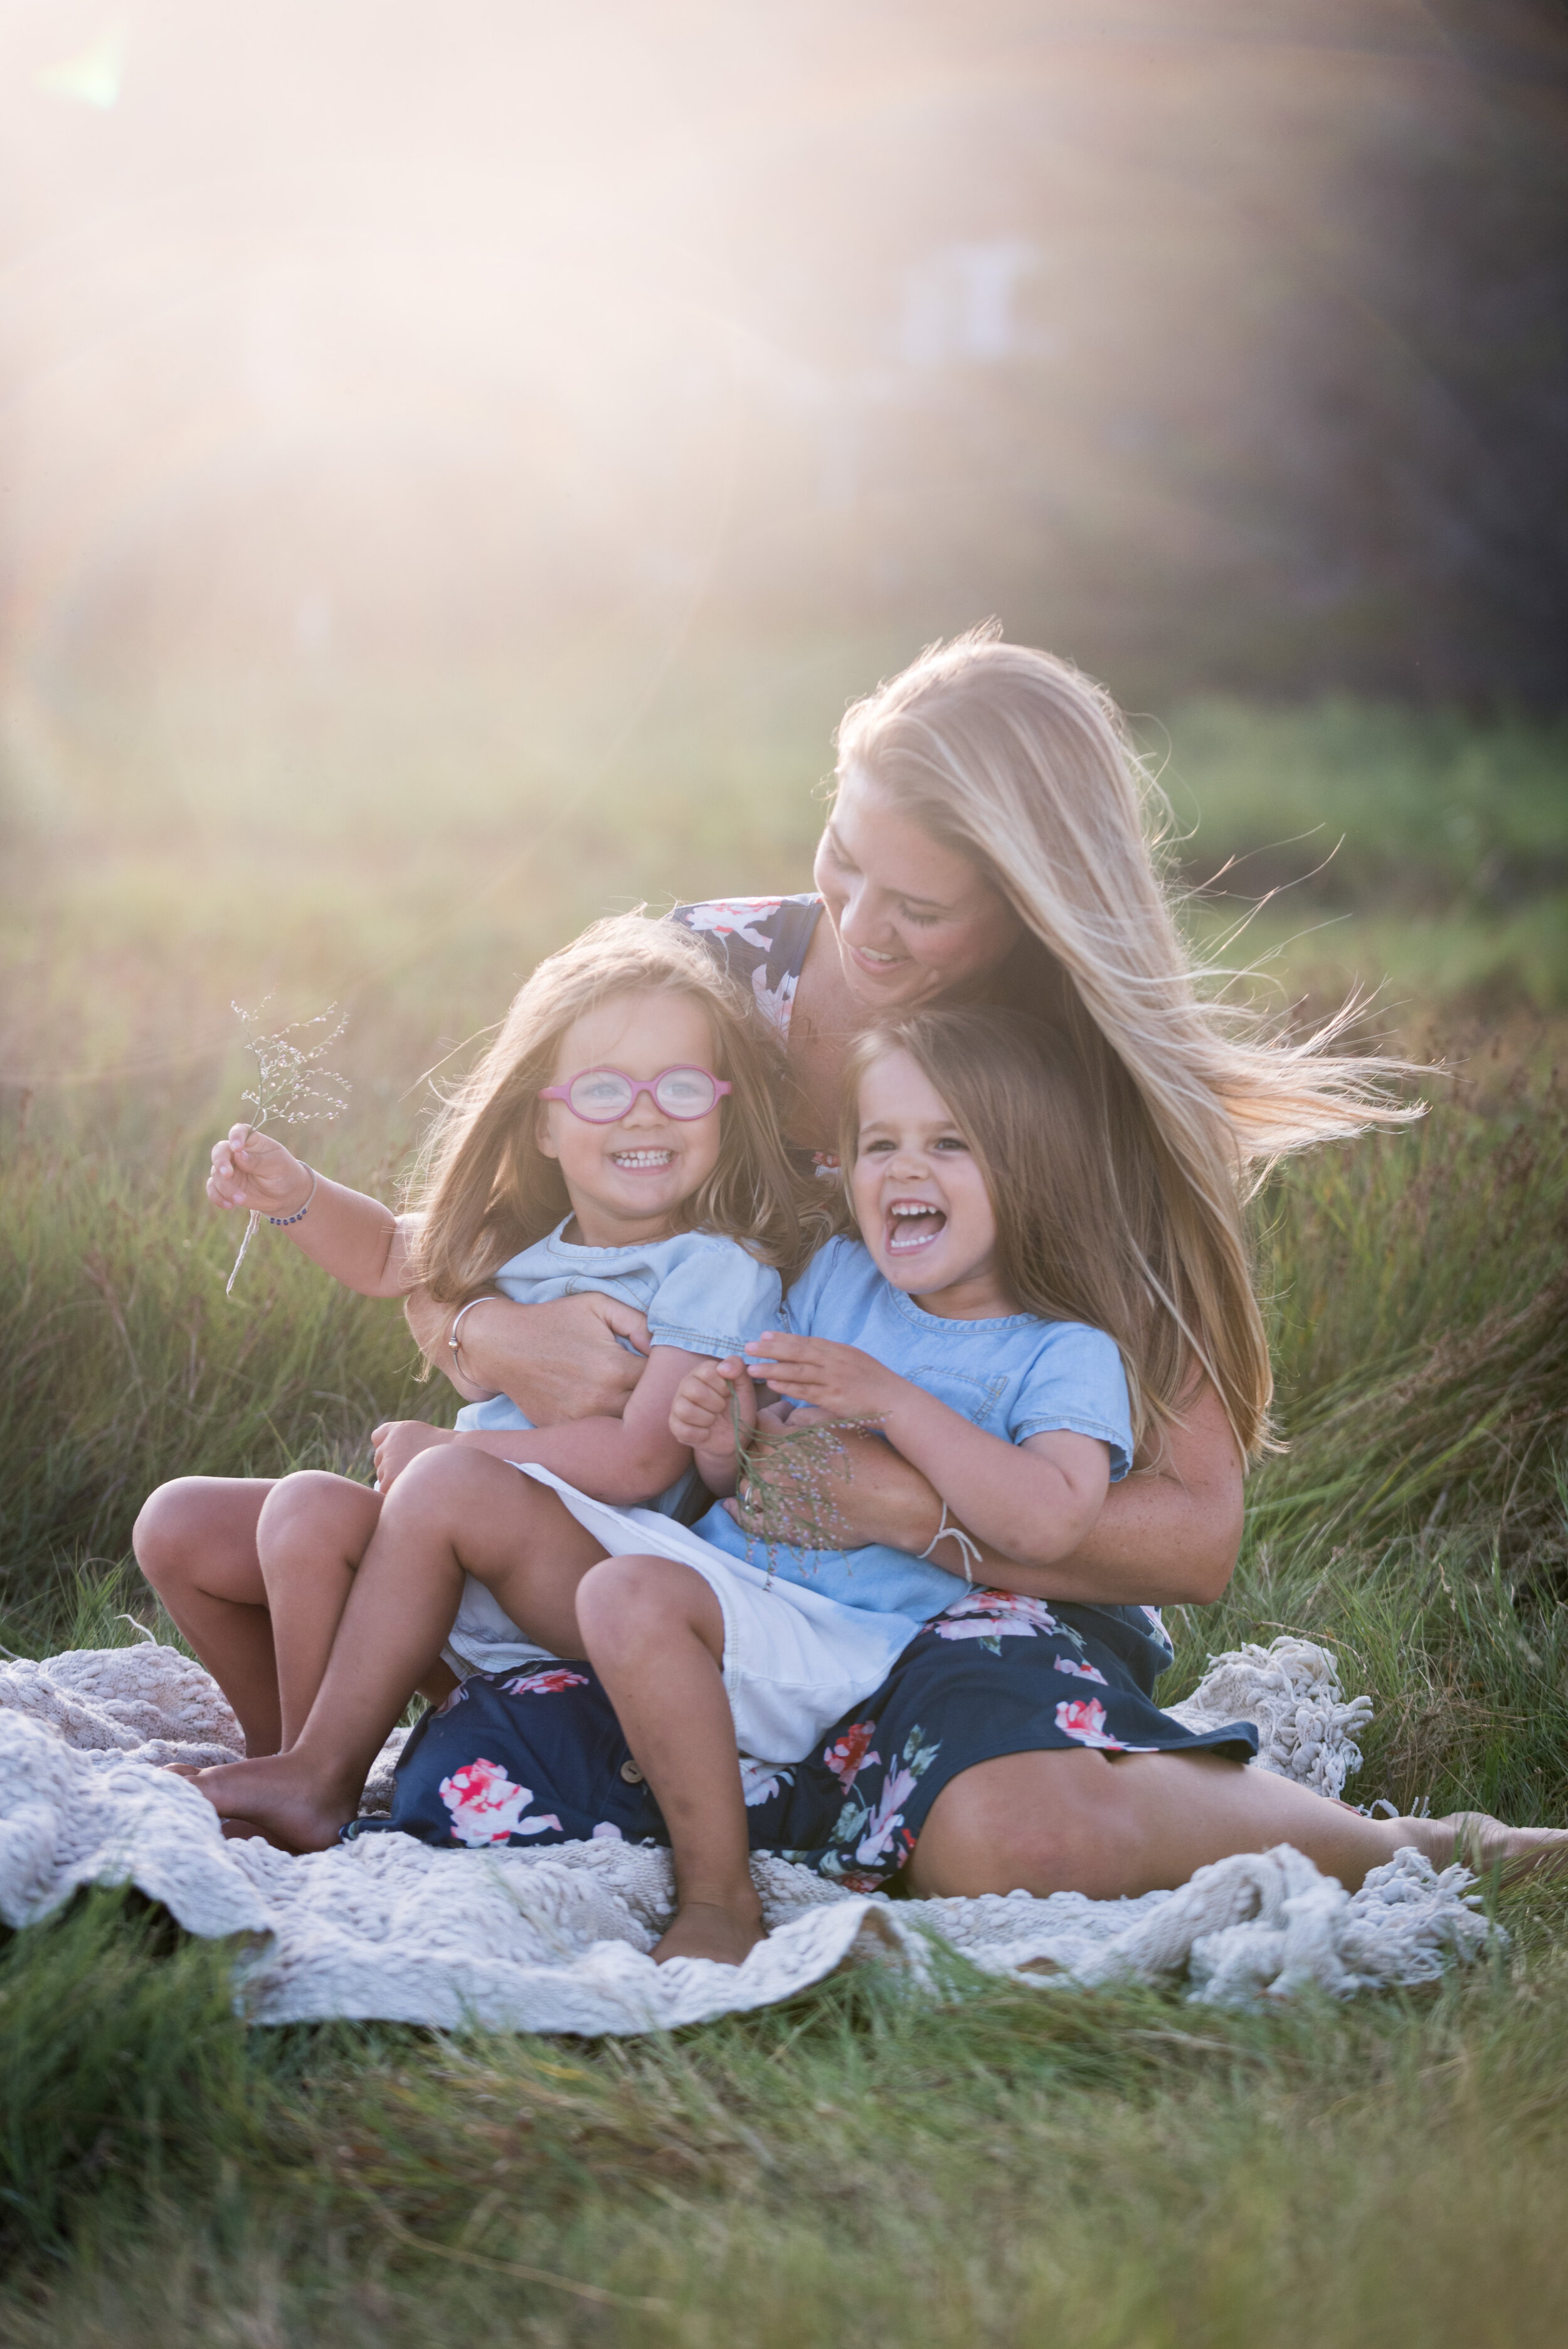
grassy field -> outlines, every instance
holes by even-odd
[[[624,2047],[339,2028],[248,2033],[230,2012],[222,1951],[186,1940],[135,1899],[100,1893],[0,1947],[0,2330],[17,2344],[573,2343],[1015,2344],[1062,2333],[1091,2345],[1559,2342],[1568,2331],[1568,1897],[1507,1895],[1508,1955],[1432,1994],[1227,2020],[1150,1995],[1026,1993],[954,1971],[940,2005],[861,1972],[775,2013]],[[327,701],[190,692],[13,724],[1,956],[5,1476],[0,1640],[20,1653],[130,1638],[122,1610],[155,1619],[125,1563],[136,1505],[166,1475],[364,1461],[366,1430],[387,1411],[442,1413],[392,1311],[334,1295],[266,1233],[225,1300],[235,1234],[200,1198],[206,1143],[241,1111],[236,999],[294,1018],[345,1003],[348,1113],[300,1145],[334,1173],[389,1192],[426,1100],[423,1073],[494,1018],[531,959],[595,911],[646,897],[804,885],[831,716],[884,657],[866,647],[761,668],[688,666],[654,701],[600,707],[586,673],[534,703],[484,679]],[[1568,1092],[1557,1071],[1568,1023],[1563,734],[1340,705],[1269,713],[1211,702],[1142,726],[1161,756],[1193,884],[1195,930],[1218,946],[1255,895],[1277,890],[1225,954],[1283,1011],[1383,983],[1368,1028],[1448,1064],[1427,1122],[1404,1134],[1323,1152],[1274,1175],[1255,1210],[1289,1447],[1254,1479],[1244,1558],[1224,1603],[1175,1613],[1177,1695],[1214,1649],[1292,1628],[1326,1640],[1378,1707],[1357,1795],[1568,1820]]]

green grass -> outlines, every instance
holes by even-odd
[[[20,2344],[444,2344],[458,2336],[555,2344],[1019,2345],[1062,2334],[1098,2348],[1558,2342],[1568,2278],[1568,1896],[1508,1895],[1509,1953],[1430,1994],[1227,2019],[1150,1993],[1070,1994],[985,1982],[954,1963],[936,2003],[872,1971],[829,1982],[784,2010],[624,2046],[347,2027],[252,2032],[231,2009],[226,1951],[189,1941],[134,1897],[96,1892],[0,1946],[0,2336]],[[0,1340],[5,1350],[0,1640],[22,1653],[128,1640],[156,1614],[125,1555],[140,1496],[169,1474],[360,1461],[375,1418],[450,1408],[416,1367],[396,1310],[340,1297],[266,1232],[225,1299],[236,1232],[201,1199],[207,1143],[238,1113],[243,1071],[229,1003],[276,990],[279,1020],[346,1000],[347,1114],[300,1143],[313,1162],[388,1194],[420,1114],[422,1072],[493,1017],[531,958],[605,905],[711,889],[803,885],[829,725],[846,691],[892,657],[850,651],[676,677],[621,741],[581,677],[552,704],[490,680],[320,707],[200,695],[74,715],[66,758],[13,775],[11,879],[0,913],[6,1088],[0,1090]],[[1332,880],[1265,907],[1235,958],[1278,947],[1264,977],[1315,1006],[1388,975],[1384,1028],[1452,1068],[1423,1124],[1280,1169],[1255,1208],[1287,1447],[1257,1474],[1242,1567],[1220,1606],[1176,1611],[1176,1696],[1219,1648],[1290,1629],[1326,1640],[1377,1707],[1357,1796],[1568,1818],[1567,1105],[1562,1083],[1561,733],[1348,708],[1256,713],[1227,703],[1175,713],[1171,774],[1191,873],[1323,820],[1347,842]]]

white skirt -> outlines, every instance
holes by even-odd
[[[848,1607],[819,1591],[771,1578],[764,1569],[730,1556],[668,1517],[644,1507],[622,1509],[593,1499],[539,1464],[517,1463],[520,1472],[550,1487],[609,1556],[655,1555],[690,1567],[713,1588],[724,1618],[723,1679],[735,1720],[738,1750],[758,1760],[781,1764],[803,1760],[830,1726],[879,1687],[919,1627],[905,1617]],[[459,1670],[500,1671],[546,1656],[511,1621],[489,1589],[469,1578],[448,1648],[448,1660]]]

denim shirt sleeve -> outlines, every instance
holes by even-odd
[[[1110,1481],[1119,1481],[1130,1470],[1133,1448],[1127,1381],[1119,1349],[1109,1334],[1087,1325],[1065,1322],[1049,1324],[1046,1340],[1012,1402],[1007,1433],[1015,1444],[1041,1432],[1065,1432],[1083,1434],[1106,1443],[1111,1453]]]
[[[720,1358],[738,1352],[765,1329],[779,1327],[782,1319],[782,1295],[779,1273],[757,1260],[737,1241],[700,1235],[664,1277],[645,1310],[652,1344]]]

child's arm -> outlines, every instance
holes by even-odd
[[[874,1416],[892,1447],[926,1475],[943,1501],[979,1541],[1025,1567],[1046,1567],[1070,1556],[1092,1527],[1109,1487],[1109,1449],[1099,1440],[1063,1431],[1037,1434],[1017,1444],[977,1428],[949,1407],[854,1348],[825,1340],[767,1332],[750,1350],[769,1359],[772,1383],[835,1417]]]
[[[276,1137],[241,1123],[213,1147],[206,1193],[214,1205],[287,1219],[305,1209],[299,1221],[286,1226],[289,1239],[332,1277],[360,1294],[379,1297],[404,1296],[414,1285],[408,1268],[411,1221],[397,1217],[386,1205],[313,1174]]]
[[[451,1431],[426,1427],[418,1423],[391,1423],[375,1432],[377,1467],[383,1492],[417,1452],[437,1443],[457,1443],[512,1462],[538,1463],[595,1498],[618,1506],[651,1502],[691,1466],[691,1450],[671,1432],[670,1417],[676,1390],[692,1367],[693,1357],[675,1348],[655,1346],[622,1418],[595,1417],[566,1422],[548,1429]]]
[[[760,1422],[770,1426],[780,1423],[785,1413],[779,1404],[758,1412],[755,1374],[739,1356],[718,1361],[704,1360],[689,1370],[677,1390],[671,1415],[671,1433],[691,1451],[696,1467],[709,1491],[718,1497],[735,1494],[739,1472],[732,1403],[738,1408],[741,1429],[750,1432]]]

